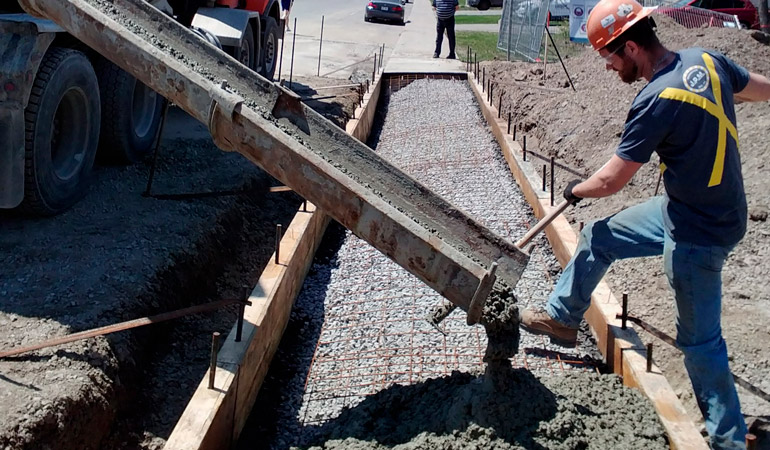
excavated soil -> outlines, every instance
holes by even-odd
[[[243,191],[237,195],[217,195],[181,200],[165,200],[143,197],[150,161],[127,167],[98,167],[89,194],[72,209],[54,218],[35,219],[4,211],[0,217],[0,339],[2,350],[43,341],[62,335],[221,299],[247,298],[274,249],[275,224],[289,225],[302,200],[293,193],[268,193],[267,188],[276,181],[238,154],[222,152],[213,145],[204,127],[172,107],[165,132],[152,193],[177,194]],[[14,450],[160,449],[208,367],[212,331],[228,334],[236,318],[236,305],[217,311],[16,356],[0,360],[0,448]],[[312,105],[342,127],[356,105],[347,88],[323,92],[333,96]],[[343,84],[346,80],[299,79],[307,95],[318,96],[312,86]]]
[[[628,108],[635,95],[645,85],[643,80],[631,85],[622,84],[615,72],[605,71],[603,60],[586,48],[564,62],[577,90],[573,92],[563,71],[556,63],[548,66],[546,81],[542,81],[542,65],[517,62],[487,62],[482,65],[495,84],[495,106],[503,92],[502,110],[504,115],[511,111],[519,141],[526,135],[528,148],[567,166],[586,176],[600,168],[612,155],[619,140]],[[766,138],[770,122],[770,103],[747,103],[736,106],[744,177],[750,216],[747,234],[726,262],[723,273],[723,305],[722,326],[727,343],[733,372],[766,392],[770,392],[770,357],[767,352],[770,338],[770,288],[765,281],[770,271],[770,227],[767,221],[770,194],[767,188],[766,164],[770,153],[770,143]],[[630,315],[640,317],[670,334],[675,335],[673,297],[663,274],[662,259],[658,257],[617,262],[609,271],[608,280],[615,293],[629,292]],[[695,46],[719,50],[754,72],[770,76],[770,47],[754,38],[755,33],[742,30],[711,28],[690,30],[681,27],[666,17],[656,15],[661,41],[672,50]],[[654,195],[658,178],[657,161],[653,157],[620,193],[608,198],[584,201],[567,213],[574,224],[600,218],[642,201]],[[676,392],[687,406],[693,418],[700,418],[682,362],[681,354],[657,341],[655,362],[664,369]],[[770,404],[739,388],[744,415],[769,417]],[[559,194],[574,175],[565,170],[556,169],[556,190]],[[534,159],[535,168],[540,168],[545,162]],[[651,342],[655,340],[642,332],[643,340]]]

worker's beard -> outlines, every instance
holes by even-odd
[[[621,70],[618,70],[618,73],[622,81],[628,84],[632,84],[633,83],[640,78],[639,70],[639,66],[630,58],[626,55],[622,55],[623,63]]]

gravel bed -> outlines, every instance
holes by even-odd
[[[336,423],[379,392],[397,390],[409,392],[403,385],[423,385],[430,379],[462,376],[483,371],[486,336],[481,326],[467,327],[464,313],[457,311],[441,324],[442,334],[424,319],[443,298],[352,233],[339,229],[327,236],[326,249],[319,253],[296,303],[283,343],[246,429],[255,424],[258,431],[244,432],[238,448],[285,448],[295,445],[306,446]],[[369,142],[378,153],[506,239],[517,240],[536,220],[511,175],[465,81],[418,80],[382,101],[380,122]],[[597,371],[599,354],[590,336],[582,331],[577,349],[566,352],[540,337],[522,333],[519,352],[512,361],[522,378]],[[534,240],[530,261],[514,291],[520,305],[544,304],[560,269],[543,235]],[[661,430],[651,407],[644,398],[635,403],[657,427],[654,441],[660,442]],[[613,380],[603,386],[614,395],[626,390]],[[577,387],[588,382],[583,378],[574,378]],[[581,390],[572,386],[559,395]],[[424,431],[433,430],[426,423]]]

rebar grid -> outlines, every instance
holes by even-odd
[[[302,425],[316,424],[336,417],[343,408],[354,406],[364,398],[394,384],[412,384],[431,378],[449,375],[454,371],[483,371],[487,338],[482,326],[467,326],[464,312],[456,311],[441,323],[442,333],[428,323],[425,316],[444,301],[442,297],[365,242],[349,233],[336,256],[336,266],[324,295],[324,317],[313,358],[307,373],[303,399],[298,418]],[[523,235],[535,219],[509,172],[497,146],[483,121],[467,84],[449,81],[437,82],[437,86],[420,86],[415,94],[395,94],[414,81],[417,76],[400,76],[388,81],[389,108],[377,148],[378,153],[503,237],[513,240]],[[561,354],[543,338],[526,334],[521,335],[520,352],[511,361],[513,366],[527,369],[539,375],[551,375],[570,370],[595,370],[596,366],[580,355],[591,352],[581,348]],[[549,258],[555,261],[540,239],[539,245],[533,252],[530,262],[514,292],[521,304],[543,303],[553,284],[549,271]],[[468,106],[459,108],[461,116],[452,113],[442,114],[440,122],[423,117],[431,102],[440,104],[445,101],[460,102]]]

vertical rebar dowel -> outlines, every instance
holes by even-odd
[[[511,120],[512,118],[510,110],[508,114],[507,129],[507,134],[510,134],[511,132]]]
[[[307,200],[303,200],[303,203],[302,208],[303,212],[307,212]]]
[[[236,331],[235,342],[241,342],[242,336],[243,327],[245,310],[245,303],[239,304],[239,312]]]
[[[542,189],[545,193],[547,187],[546,183],[547,167],[545,164],[542,167]]]
[[[382,44],[382,45],[380,49],[380,53],[379,66],[380,70],[381,70],[384,63],[384,56],[385,44]]]
[[[370,84],[369,80],[366,80],[366,92],[369,93],[370,89]]]
[[[752,433],[747,433],[746,436],[746,442],[747,450],[756,450],[757,446],[757,436]]]
[[[157,136],[155,136],[153,158],[147,183],[145,193],[144,191],[143,196],[147,197],[151,196],[151,190],[155,175],[161,145],[162,135],[164,130],[168,109],[170,102],[165,99],[162,113],[160,125]]]
[[[284,51],[285,35],[286,30],[282,30],[281,44],[280,55],[279,65],[278,72],[278,81],[280,82],[282,74],[282,64],[284,55]]]
[[[471,71],[471,61],[470,57],[471,53],[471,48],[469,45],[467,48],[466,67],[466,71],[469,72]]]
[[[482,90],[486,89],[485,88],[486,81],[485,72],[485,68],[482,68]]]
[[[477,53],[474,52],[475,69],[476,75],[475,75],[477,82],[478,80],[479,76],[479,64],[477,58]]]
[[[281,242],[282,234],[282,225],[277,223],[276,228],[276,232],[275,253],[275,264],[279,264],[280,242]]]
[[[220,332],[214,332],[212,336],[211,356],[210,361],[209,377],[208,388],[212,389],[214,388],[216,372],[219,344]]]
[[[555,200],[555,158],[551,155],[550,162],[550,202],[551,206],[554,206]]]
[[[517,133],[516,126],[513,127],[513,132],[512,137],[515,142],[516,140],[516,135]]]
[[[493,91],[494,85],[492,82],[491,78],[490,77],[489,96],[488,103],[490,103],[490,107],[492,105],[493,101]]]
[[[647,367],[647,372],[651,372],[652,370],[653,358],[653,343],[648,343],[647,346],[647,361],[646,359]]]
[[[321,55],[322,51],[323,33],[324,31],[324,21],[325,17],[326,16],[322,15],[322,19],[320,35],[319,48],[318,63],[317,76],[321,76],[320,75]]]
[[[628,294],[627,292],[623,292],[622,297],[622,302],[621,325],[621,329],[625,330],[626,328],[627,330],[628,307]]]
[[[499,98],[498,107],[498,119],[501,118],[502,102],[504,92],[503,90],[500,94]]]
[[[296,35],[297,23],[297,19],[295,16],[294,23],[293,34],[292,51],[292,55],[290,65],[290,72],[289,89],[293,91],[293,68],[295,52]]]
[[[374,84],[375,76],[375,75],[377,71],[377,54],[375,54],[374,57],[374,65],[372,75],[372,81]]]
[[[524,135],[523,138],[522,151],[523,149],[523,161],[527,161],[527,157],[526,152],[527,154],[526,143],[526,135]]]

